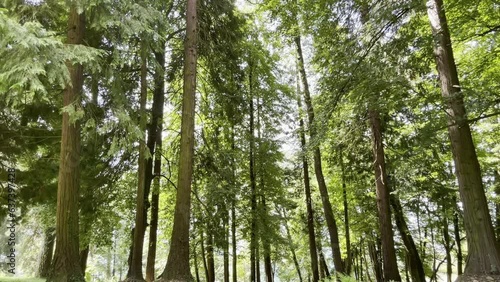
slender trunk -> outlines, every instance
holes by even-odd
[[[251,252],[250,259],[251,268],[250,281],[253,282],[257,281],[258,277],[256,264],[258,264],[258,259],[256,258],[256,254],[258,249],[257,237],[256,239],[257,234],[256,230],[257,226],[256,220],[257,204],[255,170],[254,166],[255,158],[254,153],[255,155],[254,126],[254,115],[253,88],[253,74],[252,65],[250,62],[249,67],[249,80],[250,112],[250,119],[249,132],[250,140],[249,163],[249,167],[251,194],[251,229],[250,252]]]
[[[196,245],[197,247],[196,236],[196,227],[197,223],[193,224],[193,234],[194,238],[193,249],[194,264],[195,270],[195,274],[196,282],[200,282],[200,278],[198,264],[198,255]]]
[[[266,222],[264,222],[262,230],[266,232],[265,236],[260,236],[262,237],[264,256],[264,263],[266,278],[266,282],[272,282],[273,280],[272,266],[271,259],[271,249],[269,240],[268,235],[271,231],[266,229],[268,229],[270,225]],[[266,196],[262,195],[262,205],[263,209],[264,217],[268,217],[267,212],[265,197]],[[262,176],[261,174],[261,180],[263,191],[264,191]]]
[[[495,229],[497,242],[499,242],[500,244],[500,202],[497,201],[495,204]],[[494,191],[498,199],[499,196],[500,198],[500,175],[497,169],[494,172]]]
[[[453,53],[449,30],[442,0],[428,0],[427,5],[427,10],[434,38],[434,52],[441,85],[443,101],[447,111],[448,129],[459,188],[464,211],[464,220],[467,238],[468,250],[468,257],[464,274],[498,274],[500,270],[500,252],[496,243],[494,231],[482,181],[481,171],[467,118]]]
[[[142,269],[142,256],[144,244],[144,238],[146,227],[146,210],[145,199],[147,196],[145,191],[146,163],[146,143],[142,140],[140,140],[138,167],[138,185],[136,199],[136,210],[134,236],[132,246],[133,246],[131,263],[127,278],[133,281],[137,280],[144,281]],[[140,101],[140,126],[141,132],[145,132],[147,124],[146,104],[147,100],[147,46],[145,41],[141,42],[141,63],[140,86],[141,90]]]
[[[463,268],[462,270],[463,262],[463,256],[461,246],[461,241],[459,224],[458,211],[457,209],[454,214],[453,222],[454,228],[454,238],[456,243],[457,249],[457,274],[459,275],[463,274]]]
[[[327,277],[327,279],[331,275],[327,265],[326,262],[325,258],[322,252],[321,251],[319,256],[320,258],[320,263],[322,266],[323,270],[325,273],[325,277]]]
[[[87,246],[82,250],[81,250],[79,254],[80,262],[80,266],[84,274],[85,274],[87,265],[88,258],[89,252],[89,245],[85,245]]]
[[[370,241],[368,244],[369,252],[372,263],[374,269],[375,277],[377,282],[382,282],[383,280],[382,264],[378,249],[375,242]]]
[[[344,273],[344,269],[341,256],[337,225],[333,213],[331,204],[329,198],[329,194],[323,174],[321,160],[321,154],[319,146],[315,145],[313,153],[314,159],[314,166],[316,177],[322,200],[325,217],[328,229],[335,267],[338,273]],[[309,125],[310,140],[314,140],[316,136],[314,110],[313,108],[305,69],[300,36],[296,36],[295,39],[296,50],[299,62],[298,65],[303,87],[304,98],[307,110]]]
[[[351,252],[350,233],[348,203],[346,185],[345,169],[344,168],[342,149],[340,149],[339,154],[341,170],[342,185],[343,197],[344,219],[344,223],[346,240],[346,246],[347,256],[344,264],[345,266],[345,271],[348,276],[351,272],[352,256]]]
[[[231,223],[232,251],[232,280],[233,282],[237,282],[237,253],[236,248],[237,250],[236,241],[236,226],[235,205],[235,201],[233,198],[231,209]]]
[[[307,221],[307,225],[309,244],[309,251],[311,260],[312,280],[314,282],[319,281],[318,262],[318,256],[317,252],[315,232],[314,227],[314,211],[312,205],[311,192],[308,162],[306,152],[306,141],[305,134],[304,121],[301,114],[300,116],[299,123],[299,131],[302,153],[302,161],[303,175],[305,194],[306,199]],[[300,93],[297,96],[299,112],[302,108]],[[299,93],[299,83],[297,80],[297,89]]]
[[[44,278],[48,277],[54,249],[55,235],[55,228],[53,227],[49,227],[45,229],[44,234],[44,241],[42,253],[40,262],[38,270],[38,277]]]
[[[232,257],[233,255],[232,264],[232,281],[237,282],[237,255],[236,248],[237,250],[236,241],[236,218],[235,209],[236,199],[236,195],[233,195],[233,198],[231,202],[231,226],[232,248]],[[232,180],[233,188],[236,189],[236,163],[234,157],[232,159]],[[231,141],[231,149],[234,156],[235,150],[235,132],[234,125],[233,123],[232,128]]]
[[[408,227],[405,219],[400,201],[396,194],[391,194],[390,197],[391,204],[394,212],[395,221],[400,234],[408,253],[409,265],[412,281],[417,282],[425,282],[425,274],[422,262],[415,243]]]
[[[201,234],[201,241],[200,239],[202,255],[203,265],[205,272],[206,281],[208,281],[210,280],[209,275],[209,271],[208,269],[206,256],[204,238],[204,232],[202,229]]]
[[[81,141],[79,121],[70,122],[70,117],[68,112],[63,112],[62,131],[57,198],[56,223],[56,243],[55,252],[51,268],[50,275],[47,281],[51,282],[76,281],[84,281],[84,275],[79,264],[79,201],[78,203],[80,180],[80,141]],[[74,107],[75,112],[81,106],[80,101],[83,85],[83,65],[73,65],[67,62],[71,81],[71,85],[66,86],[63,95],[63,107]],[[68,35],[67,44],[83,44],[83,40],[85,27],[85,17],[83,13],[79,15],[77,6],[73,3],[70,9],[68,23]]]
[[[226,211],[226,213],[223,225],[224,234],[223,257],[223,262],[224,274],[223,272],[224,278],[224,282],[229,282],[229,231],[229,227],[228,229],[229,223],[229,217],[227,213]]]
[[[443,224],[443,235],[445,251],[446,255],[447,269],[447,282],[451,282],[452,281],[451,277],[452,273],[451,249],[450,239],[448,227],[448,221],[446,217],[444,217]]]
[[[256,280],[257,282],[261,282],[260,265],[260,250],[259,241],[257,238],[257,245],[255,250],[256,256],[256,262],[255,260],[256,266],[255,264],[256,272]]]
[[[288,225],[288,221],[285,210],[284,212],[283,210],[283,217],[285,221],[285,229],[287,238],[294,263],[299,279],[300,282],[302,282],[303,281],[302,274],[301,274],[299,262],[298,262],[293,241],[290,230]]]
[[[401,278],[398,269],[392,228],[390,206],[390,193],[386,170],[385,155],[383,146],[382,127],[379,114],[376,110],[370,109],[369,112],[373,143],[374,168],[375,172],[376,188],[379,228],[382,239],[382,250],[384,279],[387,281],[392,280],[397,281],[401,281]]]
[[[215,272],[214,251],[214,242],[212,233],[210,226],[207,231],[207,244],[206,248],[207,262],[207,282],[215,282]]]
[[[153,191],[151,199],[151,216],[149,234],[149,244],[146,268],[146,281],[154,281],[155,277],[155,267],[156,253],[159,203],[161,178],[161,160],[163,119],[164,97],[164,89],[165,85],[164,80],[164,73],[165,57],[164,46],[162,45],[160,52],[156,52],[154,53],[158,66],[156,69],[154,79],[155,84],[152,111],[152,118],[150,132],[155,132],[154,136],[150,136],[150,138],[155,138],[154,147],[154,178]],[[148,167],[146,167],[146,173],[148,173]],[[146,187],[149,185],[146,182]],[[152,145],[149,149],[151,150]]]
[[[197,50],[197,0],[187,0],[186,18],[187,22],[185,46],[184,77],[181,129],[181,134],[177,192],[172,235],[171,236],[171,246],[165,269],[161,276],[163,280],[170,281],[187,281],[191,280],[189,261],[189,237],[191,194],[191,185],[193,173],[194,141],[194,129],[196,78]]]

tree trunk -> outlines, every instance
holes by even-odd
[[[149,240],[149,244],[146,269],[146,281],[154,281],[155,277],[155,265],[157,240],[158,218],[159,198],[161,179],[161,160],[163,119],[164,97],[164,88],[165,86],[164,79],[165,55],[163,43],[160,52],[154,52],[155,57],[158,65],[156,69],[154,78],[155,82],[154,94],[152,110],[152,120],[150,130],[150,132],[155,131],[154,138],[155,136],[154,167],[154,182],[153,191],[151,199],[151,214]]]
[[[445,216],[443,222],[443,235],[445,251],[446,256],[447,268],[447,282],[451,282],[452,281],[451,277],[452,273],[451,249],[450,239],[448,227],[448,221]]]
[[[294,262],[295,267],[299,278],[299,281],[302,282],[303,281],[302,274],[301,274],[299,262],[298,262],[293,241],[290,230],[288,226],[288,218],[287,218],[285,210],[283,210],[283,217],[285,221],[285,228],[287,239],[289,243],[290,250],[292,254],[292,258]]]
[[[231,226],[232,248],[232,257],[233,255],[232,264],[232,281],[237,282],[237,253],[236,248],[237,250],[236,241],[236,218],[235,209],[236,199],[236,195],[233,195],[233,198],[231,202]],[[234,157],[232,159],[232,180],[233,188],[236,188],[236,163]],[[234,155],[235,151],[235,134],[234,123],[232,126],[231,145],[231,149]]]
[[[269,282],[273,282],[272,264],[271,261],[271,249],[269,240],[268,236],[271,231],[267,229],[269,228],[269,224],[266,222],[264,222],[262,230],[267,234],[263,234],[262,238],[264,254],[264,264],[266,277],[266,281]],[[264,217],[268,217],[267,212],[265,197],[266,196],[262,195],[262,204]],[[263,191],[265,191],[263,181],[262,174],[261,176],[261,183]]]
[[[457,209],[454,214],[453,222],[454,226],[454,238],[456,243],[457,249],[457,274],[459,275],[463,274],[463,268],[462,270],[463,262],[463,256],[461,246],[461,241],[459,224],[458,211]]]
[[[495,230],[497,242],[499,242],[500,244],[500,202],[498,202],[498,197],[500,197],[500,175],[497,169],[494,172],[494,190],[497,197],[497,201],[495,205]]]
[[[215,271],[214,252],[214,243],[213,236],[211,232],[212,228],[208,225],[207,236],[206,250],[207,260],[207,282],[215,282]]]
[[[197,0],[188,0],[186,14],[187,25],[186,31],[184,71],[184,79],[180,150],[176,204],[175,208],[173,229],[171,237],[171,245],[165,269],[161,276],[162,280],[167,281],[187,281],[191,280],[189,261],[189,237],[190,215],[190,200],[193,169],[194,143],[194,127],[195,105],[196,77],[197,51]]]
[[[408,252],[409,265],[412,281],[417,282],[425,282],[425,274],[422,262],[417,249],[416,245],[410,232],[407,225],[406,220],[404,216],[401,204],[397,195],[391,193],[390,198],[391,204],[394,211],[395,221],[404,244]]]
[[[250,61],[249,66],[249,75],[250,117],[249,131],[250,137],[249,165],[250,182],[251,194],[251,222],[250,259],[251,268],[250,281],[255,282],[258,277],[257,272],[259,271],[255,264],[258,264],[258,260],[256,257],[256,253],[258,249],[257,234],[256,230],[257,226],[256,218],[257,206],[256,186],[255,163],[255,155],[254,126],[254,115],[253,88],[253,75],[252,64]]]
[[[374,242],[369,242],[368,244],[369,252],[372,263],[373,266],[376,279],[377,282],[382,282],[383,280],[382,264],[378,249],[376,245],[380,243],[377,242],[377,244]]]
[[[468,257],[464,274],[500,274],[500,252],[496,243],[494,231],[487,203],[481,175],[481,171],[467,118],[455,63],[453,53],[449,30],[442,0],[428,0],[427,5],[427,10],[434,38],[434,52],[441,85],[441,91],[447,113],[449,138],[450,138],[459,189],[464,211],[464,220],[467,238],[468,250]]]
[[[207,264],[206,254],[205,249],[205,242],[203,234],[204,234],[204,231],[202,229],[201,234],[201,241],[200,239],[202,255],[203,265],[205,272],[206,281],[208,281],[210,280],[209,276],[209,272]]]
[[[382,251],[384,280],[387,281],[392,280],[397,281],[401,281],[401,278],[398,269],[391,221],[389,189],[385,165],[385,155],[383,146],[382,131],[382,127],[379,114],[376,110],[370,109],[369,112],[373,143],[374,168],[375,172],[376,188],[379,228],[382,239]]]
[[[348,203],[346,187],[346,180],[343,159],[342,149],[339,149],[339,154],[341,170],[342,185],[343,197],[344,219],[346,246],[347,256],[344,264],[345,266],[345,271],[348,276],[351,272],[352,256],[351,252],[350,233]]]
[[[323,174],[321,160],[321,153],[318,145],[316,145],[313,152],[314,158],[314,167],[317,181],[321,196],[327,225],[328,229],[335,267],[338,273],[344,273],[344,269],[341,256],[337,225],[333,213],[325,180]],[[301,45],[301,41],[300,36],[296,36],[295,39],[296,51],[298,55],[298,61],[299,73],[300,73],[303,86],[304,98],[308,115],[310,139],[313,140],[316,136],[314,110],[312,104],[304,63]]]
[[[53,227],[49,227],[45,229],[44,236],[44,240],[43,249],[39,266],[37,276],[41,278],[45,278],[48,277],[54,249],[55,235],[55,228]]]
[[[297,97],[299,112],[299,131],[301,146],[302,154],[303,177],[306,201],[307,219],[307,225],[309,244],[309,250],[311,261],[312,281],[315,282],[319,281],[318,262],[318,258],[314,225],[314,211],[312,205],[309,171],[308,162],[306,152],[306,141],[305,134],[304,121],[300,112],[302,110],[302,106],[300,92],[299,82],[297,79],[297,87],[298,93]]]
[[[73,122],[71,121],[68,112],[63,112],[62,132],[59,170],[58,181],[57,204],[56,219],[56,243],[55,252],[49,276],[48,282],[84,281],[84,275],[79,264],[79,201],[78,203],[80,180],[80,125],[78,120]],[[83,77],[83,69],[82,65],[73,65],[67,62],[71,81],[71,85],[66,86],[63,95],[63,107],[74,107],[75,112],[81,107],[80,100],[82,95]],[[68,23],[68,35],[67,44],[82,44],[84,35],[85,25],[85,18],[84,14],[78,14],[78,9],[73,2],[70,9]]]
[[[136,201],[136,208],[135,225],[133,241],[132,257],[126,281],[144,281],[142,269],[142,256],[144,244],[144,238],[146,227],[146,203],[145,198],[148,197],[145,190],[146,174],[146,144],[144,140],[140,140],[138,167],[138,179]],[[140,101],[140,126],[141,132],[146,132],[147,120],[146,108],[147,96],[147,49],[145,39],[141,43],[141,57],[140,86],[141,90]]]
[[[87,245],[84,249],[80,251],[79,255],[80,261],[80,266],[84,274],[85,274],[87,265],[88,258],[89,252],[89,245]]]
[[[224,231],[223,260],[223,272],[224,282],[229,282],[229,231],[229,227],[228,229],[229,223],[229,217],[226,210],[225,214],[223,227]]]

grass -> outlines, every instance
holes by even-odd
[[[9,277],[0,277],[0,282],[45,282],[45,279],[35,278],[27,278]]]

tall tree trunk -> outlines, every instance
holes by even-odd
[[[194,127],[195,105],[197,51],[197,0],[187,0],[186,18],[187,22],[185,48],[184,75],[183,102],[182,111],[180,153],[176,202],[174,217],[173,231],[171,237],[171,245],[165,270],[160,277],[165,281],[187,281],[191,280],[189,261],[189,237],[191,193],[191,186],[193,170],[194,142]]]
[[[236,248],[237,250],[236,241],[236,227],[235,204],[235,200],[233,200],[231,206],[231,223],[232,251],[232,282],[237,282],[237,253]]]
[[[323,175],[320,149],[318,145],[316,145],[313,150],[314,162],[314,166],[316,177],[322,200],[325,217],[328,229],[335,267],[338,273],[344,273],[344,268],[341,256],[337,225],[333,213],[331,204],[329,199],[329,195],[325,180]],[[312,104],[303,58],[300,35],[295,37],[296,51],[298,55],[298,65],[303,87],[304,98],[307,110],[309,126],[310,139],[314,140],[316,136],[316,131],[314,111]]]
[[[272,264],[271,261],[271,248],[268,236],[271,231],[267,229],[269,229],[269,224],[266,222],[264,222],[262,230],[267,234],[263,234],[262,238],[264,255],[264,264],[266,277],[266,281],[269,282],[273,282]],[[267,217],[267,209],[266,204],[265,197],[266,196],[262,195],[262,204],[264,217]],[[265,191],[263,185],[263,179],[261,174],[262,189]]]
[[[342,185],[343,197],[344,219],[346,246],[347,256],[344,264],[345,266],[345,271],[348,276],[351,272],[352,256],[351,252],[350,233],[348,203],[346,185],[346,181],[345,170],[344,166],[343,159],[342,149],[339,149],[339,154],[341,170]]]
[[[451,248],[449,232],[448,227],[448,221],[446,217],[444,217],[443,222],[443,235],[445,251],[446,256],[447,270],[447,282],[451,282],[453,280],[451,279],[452,273],[452,269],[451,252]]]
[[[260,251],[259,240],[257,237],[257,245],[255,251],[256,260],[255,258],[256,277],[256,282],[261,282],[260,265]]]
[[[38,269],[37,276],[43,278],[44,278],[48,277],[54,249],[55,235],[55,228],[53,227],[49,227],[45,229],[44,234],[44,241],[42,253],[39,266]]]
[[[84,275],[79,264],[79,201],[78,203],[80,180],[80,141],[81,141],[79,121],[71,122],[70,117],[68,112],[63,112],[62,132],[58,184],[56,219],[56,243],[55,252],[48,281],[53,282],[78,281],[84,281]],[[63,107],[74,107],[76,111],[80,106],[80,97],[82,96],[83,78],[83,69],[82,65],[73,65],[67,62],[71,81],[71,85],[67,85],[63,94]],[[83,13],[79,14],[75,3],[72,3],[69,13],[68,25],[67,44],[82,44],[83,42],[85,27],[85,17]]]
[[[154,161],[154,182],[153,191],[151,199],[151,216],[149,234],[149,244],[146,269],[146,281],[154,281],[155,277],[155,265],[157,240],[158,218],[158,214],[161,178],[161,160],[163,119],[164,97],[164,92],[165,82],[164,77],[165,57],[164,46],[162,43],[161,51],[154,53],[158,66],[155,71],[154,81],[155,83],[152,111],[152,120],[150,130],[150,132],[155,131],[154,138],[155,138]]]
[[[383,279],[382,264],[379,252],[379,250],[376,246],[380,244],[379,242],[376,243],[372,241],[371,240],[368,244],[369,252],[372,263],[373,266],[376,279],[377,282],[381,282],[384,281]],[[379,241],[378,238],[377,241]]]
[[[283,216],[285,225],[285,229],[287,238],[294,263],[299,279],[300,282],[304,281],[303,280],[302,275],[300,268],[299,262],[298,262],[295,250],[295,245],[294,247],[293,241],[290,230],[288,224],[288,219],[286,215],[286,211],[284,209],[283,211]]]
[[[468,257],[464,274],[500,274],[500,252],[496,243],[494,231],[482,181],[481,171],[467,118],[453,53],[449,30],[442,0],[428,0],[427,5],[427,10],[434,38],[434,52],[441,85],[441,90],[447,114],[449,135],[459,188],[464,211],[464,220],[467,238],[468,250]]]
[[[417,282],[425,282],[425,274],[422,262],[415,243],[406,222],[401,204],[396,194],[390,194],[390,200],[394,213],[396,224],[404,244],[408,252],[408,255],[410,271],[412,277],[412,281]]]
[[[299,131],[302,153],[302,159],[303,177],[305,193],[306,200],[307,220],[307,225],[309,244],[309,250],[311,261],[312,281],[315,282],[319,281],[318,260],[316,241],[314,226],[314,211],[312,206],[311,191],[310,183],[308,162],[306,152],[306,141],[305,134],[304,121],[301,114],[299,120]],[[299,111],[301,111],[302,107],[300,93],[297,95]],[[297,80],[297,88],[299,91],[299,84]]]
[[[126,281],[144,281],[142,269],[142,256],[144,244],[144,238],[146,227],[146,203],[145,198],[147,198],[145,189],[146,175],[146,143],[144,140],[140,140],[138,167],[138,179],[136,201],[136,210],[134,234],[132,246],[132,257]],[[141,132],[146,132],[147,120],[146,108],[147,96],[147,46],[144,38],[141,44],[141,60],[140,83],[141,92],[140,97],[140,126]]]
[[[255,264],[258,264],[258,260],[256,257],[256,253],[258,249],[257,234],[256,230],[257,228],[257,224],[256,220],[257,214],[257,205],[255,165],[255,152],[254,129],[254,114],[253,89],[253,75],[252,64],[250,61],[249,66],[249,79],[250,117],[249,132],[250,140],[249,163],[250,184],[251,192],[251,222],[250,259],[251,268],[250,281],[255,282],[258,277],[257,273],[258,269]]]
[[[80,266],[82,270],[82,271],[85,275],[87,264],[89,252],[89,245],[86,245],[84,249],[81,250],[79,254],[80,262]]]
[[[235,211],[236,199],[236,195],[233,195],[233,198],[231,202],[231,221],[232,253],[233,258],[232,261],[232,281],[237,282],[237,257],[236,234],[236,215]],[[233,154],[232,163],[232,180],[233,188],[236,189],[236,164],[234,156],[235,150],[235,129],[233,123],[232,127],[231,142],[231,149]]]
[[[201,233],[201,237],[200,241],[202,254],[203,265],[205,272],[206,281],[208,281],[210,280],[209,275],[209,271],[208,269],[206,256],[205,247],[204,232],[202,229]]]
[[[382,240],[382,251],[384,280],[387,281],[392,280],[397,281],[401,281],[401,278],[398,269],[392,228],[390,206],[390,193],[387,175],[385,165],[385,155],[383,146],[382,131],[382,127],[379,114],[376,110],[370,108],[369,113],[373,143],[374,168],[375,172],[376,188],[379,228]]]
[[[212,231],[212,227],[208,226],[207,231],[207,243],[206,247],[207,263],[207,282],[215,282],[215,271],[214,250],[214,243]]]
[[[497,201],[495,205],[495,230],[497,242],[499,242],[500,244],[500,202],[498,202],[498,197],[500,197],[500,175],[498,171],[499,170],[494,170],[494,189],[495,193],[497,196]]]
[[[229,215],[227,214],[227,210],[226,210],[223,227],[224,231],[223,260],[223,274],[224,282],[229,282],[229,230]]]
[[[462,270],[463,262],[463,256],[461,246],[461,242],[460,231],[458,213],[458,206],[455,211],[453,220],[454,230],[454,238],[456,243],[457,249],[457,274],[459,275],[463,274],[463,268]]]

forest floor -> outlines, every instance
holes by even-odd
[[[28,278],[8,277],[4,277],[0,276],[0,282],[45,282],[45,279],[35,278]]]

